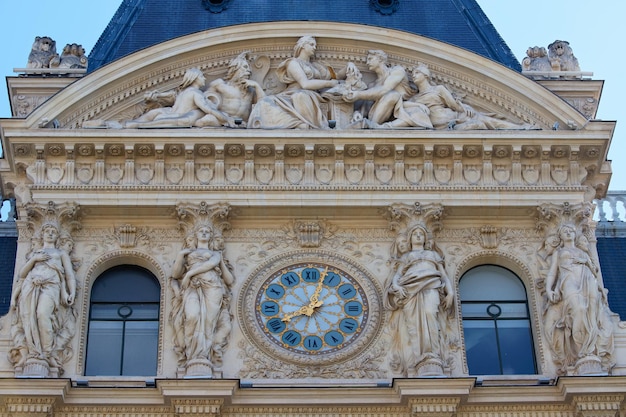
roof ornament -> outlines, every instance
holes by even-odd
[[[230,2],[230,0],[202,0],[202,4],[204,8],[212,13],[220,13],[226,10],[227,9]]]
[[[400,0],[370,0],[370,6],[376,11],[383,15],[390,15],[394,13],[398,10],[400,4]]]

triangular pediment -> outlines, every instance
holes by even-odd
[[[466,103],[484,112],[498,115],[515,123],[530,124],[541,130],[550,129],[556,123],[576,129],[586,124],[586,118],[559,97],[537,83],[502,65],[466,50],[424,37],[403,32],[368,26],[326,22],[275,22],[235,26],[201,32],[168,41],[132,54],[99,69],[68,86],[31,113],[25,122],[27,128],[34,128],[44,120],[57,120],[60,128],[81,128],[86,121],[131,119],[141,114],[145,93],[154,90],[164,91],[175,89],[179,84],[186,70],[193,67],[201,69],[208,81],[225,76],[229,62],[240,53],[248,51],[253,66],[251,78],[259,80],[267,90],[273,87],[272,73],[279,63],[292,55],[293,45],[300,36],[311,35],[317,38],[317,49],[315,58],[337,68],[352,62],[360,69],[366,82],[374,77],[365,62],[368,50],[375,49],[383,50],[388,54],[390,63],[410,68],[420,63],[427,64],[432,74],[432,81],[444,85]]]

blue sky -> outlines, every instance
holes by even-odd
[[[626,2],[615,0],[529,0],[522,1],[504,0],[477,0],[480,6],[519,60],[523,59],[528,46],[545,46],[557,39],[568,41],[580,63],[581,70],[595,73],[593,78],[605,81],[598,114],[599,119],[619,121],[612,143],[608,158],[613,160],[613,176],[609,190],[626,190],[626,130],[622,129],[626,121],[626,112],[623,104],[626,97],[626,81],[622,73],[626,60],[618,47],[626,36],[626,26],[623,21],[626,11]],[[0,0],[0,37],[3,41],[2,58],[0,62],[0,76],[14,76],[13,68],[24,68],[35,36],[51,36],[57,43],[57,50],[67,43],[80,43],[90,52],[122,0],[101,0],[87,1],[65,0]],[[10,117],[10,108],[5,83],[0,81],[0,117]]]

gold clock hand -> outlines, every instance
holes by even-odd
[[[305,315],[310,317],[313,312],[313,308],[309,305],[305,305],[303,306],[302,306],[297,310],[293,312],[285,314],[281,320],[284,322],[290,322],[291,319],[300,315]]]
[[[319,301],[319,296],[321,293],[322,288],[324,279],[327,274],[328,268],[326,268],[321,274],[321,275],[315,290],[312,296],[311,295],[309,306],[313,308],[319,307],[319,306],[323,305],[323,301]]]

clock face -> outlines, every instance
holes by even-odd
[[[290,266],[280,270],[270,276],[261,287],[256,300],[256,320],[266,336],[279,347],[304,355],[319,355],[335,352],[347,346],[359,337],[368,320],[368,302],[364,291],[356,280],[343,270],[325,264],[303,263]]]
[[[272,258],[255,270],[242,287],[239,305],[240,323],[248,341],[269,355],[295,364],[306,365],[323,365],[347,359],[363,351],[379,333],[382,319],[381,290],[365,269],[349,259],[324,251],[310,252],[293,252]]]

